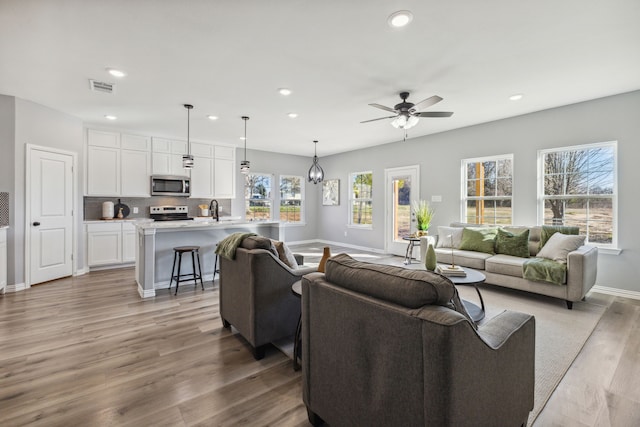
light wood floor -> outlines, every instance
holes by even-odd
[[[133,277],[133,268],[97,272],[35,286],[28,290],[0,296],[0,426],[102,426],[119,425],[142,426],[198,426],[238,425],[309,426],[301,396],[301,373],[293,371],[291,361],[277,349],[269,349],[264,360],[254,361],[246,343],[233,331],[223,329],[219,318],[217,284],[205,283],[205,291],[183,284],[177,297],[162,289],[154,299],[140,300]],[[536,426],[640,426],[640,301],[598,295],[609,307],[598,326],[539,417]],[[301,248],[308,260],[317,262],[322,248],[308,246]],[[400,263],[400,258],[385,262]]]

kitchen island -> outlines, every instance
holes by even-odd
[[[136,223],[136,250],[135,273],[139,293],[142,298],[155,297],[157,289],[168,289],[173,263],[174,247],[192,245],[200,246],[200,255],[203,274],[205,282],[213,280],[215,250],[216,244],[230,234],[237,232],[249,232],[275,239],[279,239],[279,222],[274,222],[210,221],[186,221],[144,222]],[[186,257],[189,263],[183,259],[184,266],[189,271],[191,270],[190,257]]]

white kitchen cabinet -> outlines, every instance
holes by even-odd
[[[150,197],[151,156],[149,151],[121,150],[121,196],[130,197]]]
[[[135,226],[131,223],[124,222],[122,225],[122,262],[125,263],[135,262],[136,246],[136,230]]]
[[[182,155],[187,153],[187,143],[183,141],[172,140],[160,138],[152,138],[152,173],[155,175],[168,175],[189,176],[189,170],[182,167]]]
[[[214,198],[235,198],[235,161],[233,160],[215,158],[214,161]]]
[[[195,156],[194,154],[194,167],[191,171],[191,198],[214,198],[214,159],[205,157]]]
[[[87,243],[87,262],[89,267],[108,266],[114,266],[127,263],[131,263],[135,261],[135,251],[136,247],[135,230],[135,226],[129,222],[122,222],[112,221],[103,223],[91,223],[86,225]]]
[[[121,181],[120,168],[120,149],[96,146],[87,146],[87,183],[86,190],[88,196],[116,196],[120,195],[120,185]]]
[[[106,196],[149,197],[150,193],[151,160],[150,153],[151,141],[149,137],[88,129],[87,137],[87,165],[86,196]]]
[[[7,229],[3,227],[0,231],[0,294],[4,294],[6,292],[7,280]]]

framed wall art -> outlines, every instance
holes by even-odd
[[[323,196],[322,200],[322,204],[326,206],[336,206],[340,204],[339,192],[340,190],[340,179],[330,179],[328,180],[324,180],[322,184],[322,192]]]

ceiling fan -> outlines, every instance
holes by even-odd
[[[415,104],[407,101],[410,92],[401,92],[399,95],[402,101],[394,106],[393,108],[374,103],[368,105],[396,114],[395,115],[384,117],[363,121],[360,123],[365,123],[380,120],[393,118],[394,119],[391,123],[395,128],[408,129],[412,127],[418,123],[420,117],[450,117],[454,112],[420,112],[416,110],[429,107],[443,100],[443,98],[435,95],[425,99]]]

